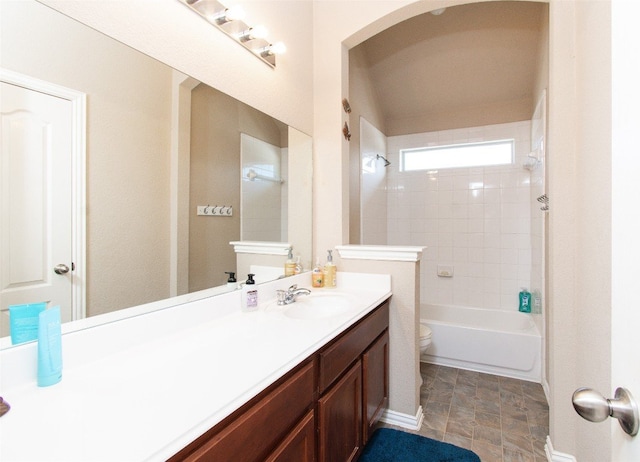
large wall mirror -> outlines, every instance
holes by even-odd
[[[226,281],[225,271],[236,271],[236,256],[230,242],[243,239],[241,228],[251,240],[289,241],[308,266],[311,259],[311,137],[221,92],[195,80],[36,1],[2,2],[0,68],[86,94],[85,164],[83,171],[86,193],[84,199],[86,225],[83,240],[86,249],[84,306],[89,317],[221,285]],[[2,163],[1,238],[7,253],[9,223],[19,215],[25,232],[31,228],[28,215],[11,208],[12,194],[49,184],[46,176],[26,177],[26,160],[18,170]],[[275,192],[263,227],[260,213],[244,218],[241,200],[242,182],[252,181],[251,190],[261,181]],[[6,311],[15,288],[4,257],[0,274],[2,281],[2,335],[7,335]],[[269,146],[270,152],[264,157],[253,150],[243,166],[241,159],[244,138]],[[43,262],[42,280],[51,280],[56,260]],[[208,207],[224,213],[198,213],[199,207]],[[61,163],[53,159],[45,161],[46,170]],[[48,217],[51,227],[56,228],[58,216]],[[3,109],[3,119],[10,120],[11,111]],[[259,229],[270,229],[270,235],[260,236]],[[26,274],[34,267],[25,263],[23,269]],[[262,168],[276,172],[271,179]],[[44,243],[43,254],[51,251]]]

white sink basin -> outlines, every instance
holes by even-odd
[[[326,293],[313,293],[310,295],[302,295],[297,297],[296,302],[286,306],[284,310],[284,315],[291,318],[300,319],[320,319],[347,315],[357,310],[354,297],[346,294]]]

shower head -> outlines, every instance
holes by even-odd
[[[377,154],[376,157],[376,159],[382,159],[384,161],[385,165],[384,165],[385,167],[390,165],[391,164],[384,156]]]

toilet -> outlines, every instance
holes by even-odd
[[[426,323],[420,322],[420,337],[419,341],[420,353],[421,356],[425,354],[431,343],[432,333],[431,329],[429,327]]]

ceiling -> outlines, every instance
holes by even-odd
[[[547,7],[545,3],[521,1],[498,1],[477,3],[447,8],[441,15],[423,14],[400,23],[382,32],[356,47],[362,55],[371,88],[375,89],[375,100],[384,122],[386,135],[393,135],[527,119],[533,112],[533,95],[539,68],[547,69],[540,57],[547,54],[540,49],[548,43],[542,32],[546,31]]]

